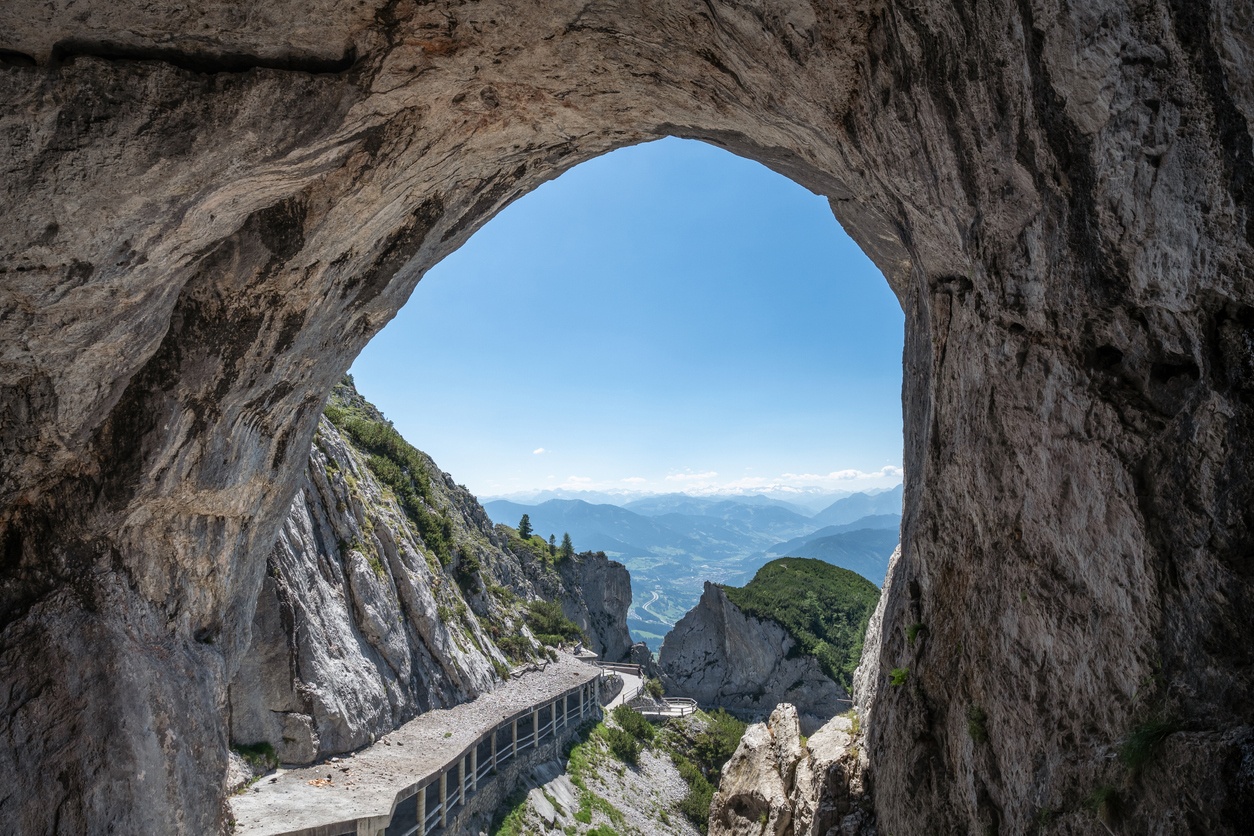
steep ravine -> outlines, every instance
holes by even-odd
[[[429,538],[374,471],[386,468],[351,434],[324,417],[316,434],[302,484],[270,556],[253,620],[252,644],[229,690],[231,738],[235,744],[270,743],[283,762],[302,763],[363,746],[427,709],[460,703],[492,688],[511,667],[538,649],[524,618],[524,602],[540,599],[556,601],[585,629],[595,649],[607,648],[621,658],[630,644],[624,620],[630,601],[629,577],[623,566],[591,553],[553,562],[516,546],[492,525],[474,498],[416,450],[411,462],[425,470]],[[347,384],[337,386],[331,407],[385,427],[387,421]],[[513,658],[496,643],[503,636],[523,636],[508,646]]]

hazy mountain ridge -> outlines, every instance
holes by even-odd
[[[879,587],[899,532],[902,488],[898,486],[887,491],[847,495],[821,506],[813,516],[800,512],[796,505],[758,494],[741,497],[688,495],[675,493],[632,498],[623,505],[554,498],[533,505],[498,498],[482,505],[495,522],[516,526],[526,513],[534,530],[544,536],[570,534],[578,549],[603,550],[625,563],[631,574],[634,593],[628,623],[634,636],[657,648],[665,634],[700,599],[704,581],[743,586],[763,564],[778,556],[814,557],[858,573]]]
[[[900,514],[903,500],[903,486],[899,485],[893,489],[879,493],[860,493],[839,499],[813,516],[811,520],[821,526],[847,524],[867,516],[891,513]]]
[[[502,500],[522,504],[537,505],[552,499],[578,499],[594,504],[611,504],[626,508],[637,502],[649,503],[654,500],[670,497],[682,497],[686,499],[718,502],[728,500],[750,504],[778,504],[808,516],[819,512],[836,501],[859,492],[845,489],[835,490],[813,486],[804,487],[776,486],[772,487],[737,490],[722,489],[709,492],[695,491],[688,493],[679,492],[659,493],[648,491],[571,489],[563,488],[512,492],[507,494],[486,494],[478,498],[482,504]],[[861,492],[873,496],[895,489],[869,488]]]

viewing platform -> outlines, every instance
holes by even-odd
[[[362,750],[307,767],[277,770],[230,800],[238,836],[424,836],[442,831],[493,782],[493,776],[514,764],[522,756],[571,733],[586,721],[600,717],[599,692],[601,669],[564,655],[541,670],[530,671],[471,701],[451,708],[428,711]],[[494,795],[502,797],[514,788],[494,787]]]

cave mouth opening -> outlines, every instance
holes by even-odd
[[[515,525],[526,508],[546,537],[573,531],[578,549],[604,550],[632,571],[631,627],[656,650],[667,629],[698,602],[704,580],[741,585],[782,546],[824,527],[808,520],[843,495],[892,491],[902,478],[901,383],[904,315],[881,272],[841,228],[827,199],[759,163],[702,141],[670,137],[611,151],[573,167],[509,205],[427,273],[392,322],[372,339],[350,368],[359,390],[391,419],[402,434],[480,498],[495,522]],[[645,497],[678,494],[772,503],[779,520],[673,519],[669,529]],[[896,528],[878,566],[866,545],[801,546],[882,584]],[[647,524],[697,546],[664,555],[665,546],[613,535],[606,526]],[[593,519],[607,512],[625,517],[617,522]]]

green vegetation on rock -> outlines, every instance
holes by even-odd
[[[626,704],[621,704],[612,711],[613,719],[623,730],[642,742],[651,742],[655,734],[654,727],[642,714]]]
[[[796,652],[814,656],[829,676],[848,690],[852,687],[852,674],[859,661],[868,621],[878,602],[879,589],[860,575],[817,559],[785,557],[774,560],[760,568],[754,577],[745,587],[722,587],[728,598],[746,614],[778,622],[797,643]]]
[[[255,772],[269,772],[279,766],[279,760],[274,748],[269,742],[263,741],[258,743],[248,744],[238,744],[233,747],[234,751],[244,759]]]
[[[450,565],[453,556],[452,537],[452,523],[447,514],[431,511],[435,506],[428,469],[423,454],[407,442],[381,414],[352,388],[351,378],[346,378],[333,392],[324,412],[327,418],[359,447],[370,454],[367,465],[378,480],[392,491],[404,512],[416,526],[424,542],[436,555],[443,565]]]
[[[574,622],[565,616],[558,602],[543,600],[535,600],[528,603],[525,618],[536,638],[544,644],[556,646],[568,641],[578,641],[584,638],[581,628]]]
[[[706,834],[712,799],[722,768],[736,750],[748,725],[721,709],[709,713],[699,712],[691,717],[669,722],[665,731],[658,736],[660,747],[668,753],[689,790],[678,805],[680,812],[702,832]]]

